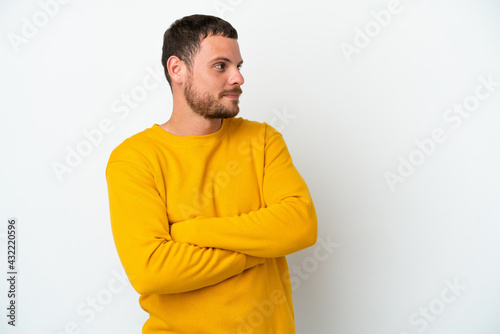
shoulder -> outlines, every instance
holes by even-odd
[[[153,127],[151,127],[133,135],[129,137],[124,140],[117,146],[113,149],[110,155],[108,163],[120,161],[126,161],[133,162],[137,163],[144,160],[154,148],[156,145],[156,141],[152,131]]]
[[[231,127],[233,132],[247,133],[253,137],[256,136],[263,139],[270,138],[276,135],[281,135],[281,133],[268,123],[249,120],[240,117],[232,119],[232,125]]]

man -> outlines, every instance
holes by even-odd
[[[285,256],[315,244],[317,235],[317,217],[307,186],[295,168],[281,134],[269,125],[237,118],[239,98],[244,80],[240,72],[242,61],[237,41],[237,32],[228,22],[212,16],[194,15],[177,20],[165,33],[162,60],[173,95],[173,109],[170,119],[162,125],[157,124],[127,139],[112,151],[106,170],[112,229],[118,254],[133,287],[140,295],[140,306],[151,315],[143,327],[143,333],[267,333],[295,333],[291,283]]]

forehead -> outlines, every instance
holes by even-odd
[[[200,42],[200,47],[199,51],[194,58],[196,63],[196,61],[209,62],[216,58],[226,58],[230,60],[235,63],[239,63],[242,61],[238,43],[236,39],[220,36],[208,36]]]

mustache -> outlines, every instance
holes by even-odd
[[[240,87],[236,87],[236,88],[229,90],[222,91],[219,95],[220,99],[221,98],[225,95],[239,94],[240,96],[242,93],[242,89]]]

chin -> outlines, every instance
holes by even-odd
[[[226,118],[232,118],[236,117],[239,113],[239,109],[235,111],[222,113],[218,114],[219,117],[216,118],[228,119]]]
[[[221,117],[222,118],[224,119],[233,118],[237,116],[239,112],[234,113],[228,114],[227,114]]]

